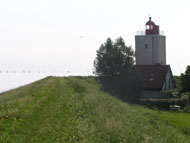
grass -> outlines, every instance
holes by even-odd
[[[0,142],[5,143],[85,143],[190,143],[190,114],[182,113],[153,110],[147,108],[139,105],[132,105],[124,102],[108,94],[101,90],[101,85],[92,77],[48,77],[44,79],[17,89],[12,90],[1,94],[0,97]]]

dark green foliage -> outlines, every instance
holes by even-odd
[[[114,44],[110,38],[106,39],[108,40],[103,44],[102,44],[97,52],[97,56],[94,63],[95,68],[95,72],[97,75],[104,76],[115,76],[121,74],[121,72],[134,70],[133,69],[134,63],[134,52],[131,48],[126,46],[124,41],[121,37],[117,39],[116,40]]]
[[[120,37],[113,43],[111,39],[109,37],[106,42],[100,46],[100,48],[97,52],[97,56],[95,60],[94,67],[95,65],[95,74],[99,76],[105,91],[112,92],[118,94],[120,98],[127,100],[132,99],[134,99],[138,97],[141,90],[142,84],[141,80],[135,71],[134,64],[134,52],[131,48],[131,47],[126,46],[124,40]]]
[[[190,68],[189,64],[186,68],[185,74],[188,75],[190,75]]]
[[[182,74],[181,76],[182,86],[182,90],[185,91],[190,91],[190,75],[186,75]]]
[[[135,72],[130,72],[128,73],[124,73],[119,76],[117,76],[115,77],[115,81],[119,81],[118,82],[118,83],[116,82],[116,86],[115,84],[116,89],[121,97],[127,100],[128,99],[135,99],[139,97],[142,87],[142,80],[141,80],[139,75]]]
[[[183,111],[187,113],[190,113],[190,105],[189,105],[185,107]]]
[[[181,91],[182,89],[181,76],[174,76],[175,88],[178,90],[176,91]]]
[[[107,92],[112,93],[112,95],[117,95],[117,97],[125,101],[134,101],[138,98],[143,87],[142,86],[143,84],[140,76],[135,72],[129,72],[131,73],[122,74],[117,76],[109,77],[105,76],[99,77],[100,82],[101,81],[103,89]]]
[[[190,91],[190,66],[187,66],[185,73],[186,74],[181,74],[182,90],[183,91]]]

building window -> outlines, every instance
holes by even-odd
[[[150,28],[150,26],[148,25],[146,25],[146,30],[149,30]]]
[[[148,48],[148,44],[145,44],[145,49],[147,49]]]

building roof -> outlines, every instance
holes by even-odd
[[[155,24],[151,19],[151,17],[149,17],[149,21],[145,23],[147,24],[145,25],[155,25]]]
[[[168,71],[171,71],[171,69],[169,65],[136,65],[136,70],[142,77],[144,81],[144,89],[162,89],[164,82],[166,78],[166,75]]]

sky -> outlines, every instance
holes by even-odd
[[[189,16],[190,10],[190,1],[186,0],[130,0],[47,0],[0,0],[0,70],[24,70],[22,69],[71,72],[72,74],[84,75],[92,73],[93,66],[93,62],[96,56],[96,52],[102,43],[110,36],[113,40],[120,36],[124,39],[127,45],[131,45],[134,50],[135,48],[135,36],[138,31],[143,31],[145,28],[145,24],[148,20],[149,16],[151,16],[153,21],[158,24],[166,37],[166,42],[167,64],[170,64],[174,75],[178,75],[184,71],[190,60],[190,44],[189,40],[190,26],[190,20]]]

